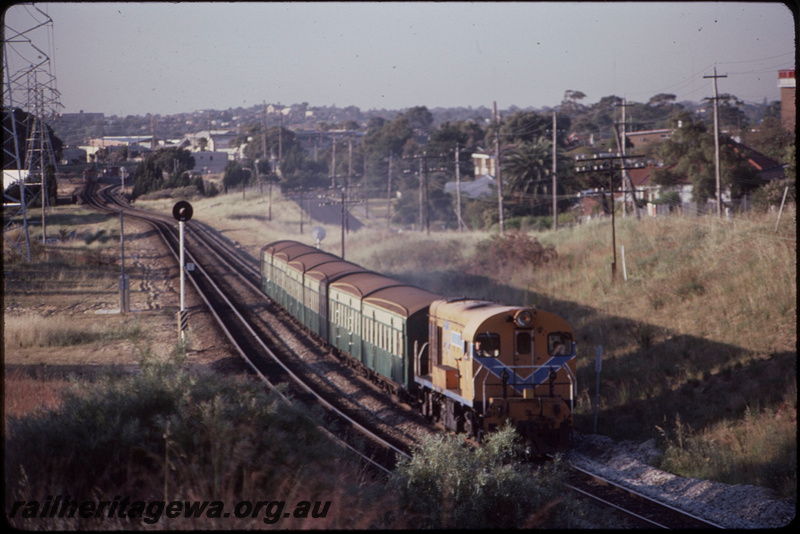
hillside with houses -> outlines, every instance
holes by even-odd
[[[89,167],[89,173],[117,175],[121,166],[135,177],[138,164],[164,150],[189,152],[194,164],[183,168],[164,166],[162,174],[186,173],[186,178],[220,182],[221,189],[245,187],[267,182],[278,185],[285,193],[345,187],[354,198],[390,198],[394,205],[393,223],[410,227],[483,228],[499,222],[552,217],[554,209],[565,223],[608,215],[612,210],[654,216],[678,211],[702,213],[722,209],[728,213],[750,209],[755,205],[775,204],[780,192],[794,191],[795,88],[793,70],[777,72],[782,100],[758,103],[742,102],[732,95],[722,95],[717,103],[717,128],[711,103],[676,102],[674,95],[659,94],[640,104],[610,95],[588,106],[581,91],[566,91],[560,104],[551,108],[425,108],[362,111],[356,107],[315,107],[307,103],[288,105],[263,103],[246,109],[206,110],[167,116],[105,116],[99,113],[62,114],[51,126],[61,143],[59,160],[67,172]],[[498,158],[502,191],[503,218],[498,207]]]

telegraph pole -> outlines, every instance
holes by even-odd
[[[612,220],[612,250],[613,260],[611,264],[612,281],[616,281],[616,243],[615,220],[614,176],[616,170],[624,171],[631,168],[623,166],[625,158],[620,155],[612,156],[595,157],[590,160],[576,160],[582,163],[591,165],[577,168],[577,173],[596,173],[606,171],[609,177],[610,201],[610,208]],[[613,160],[622,160],[623,164],[617,168],[614,167]],[[643,156],[630,156],[630,158],[645,157]],[[621,192],[625,193],[625,187],[623,187]]]
[[[718,108],[718,101],[717,78],[727,78],[727,75],[717,75],[716,65],[714,68],[714,74],[709,76],[704,76],[704,78],[713,78],[713,88],[714,96],[712,99],[714,102],[714,129],[715,151],[715,167],[716,189],[716,205],[717,216],[721,217],[722,213],[721,206],[721,188],[720,165],[719,131]]]
[[[390,152],[389,158],[388,175],[387,205],[387,228],[391,227],[391,201],[392,179],[392,170],[393,156]]]
[[[426,172],[425,157],[424,159],[425,153],[423,153],[423,157],[419,159],[420,166],[419,175],[419,227],[421,231],[425,222],[425,212],[424,208],[426,197],[425,193],[427,184],[423,177],[424,175],[426,178]]]
[[[419,218],[420,232],[424,224],[429,235],[430,233],[430,215],[428,195],[428,181],[427,172],[428,168],[427,163],[427,159],[437,159],[442,156],[427,156],[426,151],[420,156],[411,156],[406,159],[420,159],[420,168],[419,172],[420,176],[419,191]]]
[[[622,173],[624,194],[623,195],[623,217],[626,217],[627,211],[627,200],[628,192],[631,193],[634,212],[638,220],[640,217],[639,208],[636,204],[636,189],[628,172],[624,164],[626,156],[626,141],[627,137],[626,130],[626,107],[633,105],[627,103],[624,97],[622,104],[618,104],[622,109],[622,123],[615,123],[614,128],[615,138],[619,149],[623,159],[623,168]],[[621,136],[617,126],[622,125],[622,132]]]
[[[369,193],[367,177],[367,155],[366,151],[364,151],[362,186],[365,205],[365,218],[369,220]]]
[[[267,140],[266,117],[266,106],[265,101],[262,101],[262,115],[261,119],[262,141],[262,157],[265,161],[267,158]],[[271,212],[271,189],[270,190],[270,212]],[[267,177],[271,182],[271,175]],[[268,219],[271,220],[271,213]],[[257,161],[256,163],[256,169],[258,166]],[[259,185],[261,186],[261,181],[259,181]],[[259,192],[263,193],[263,190]],[[258,169],[257,174],[258,176]]]
[[[120,236],[121,258],[121,273],[119,285],[120,293],[120,313],[125,315],[129,310],[129,276],[126,275],[125,270],[124,232],[124,209],[120,209]],[[125,179],[127,171],[124,165],[121,169],[121,187],[123,199],[125,195]]]
[[[336,165],[336,138],[335,134],[332,134],[332,159],[331,182],[331,189],[335,189]]]
[[[499,142],[499,119],[496,123],[497,127],[495,131],[495,137],[496,179],[498,191],[499,224],[500,230],[500,236],[504,235],[504,220],[503,207],[504,203],[503,196],[503,189],[500,165],[501,154]]]
[[[457,210],[458,230],[460,232],[462,232],[463,226],[461,211],[461,203],[460,180],[460,147],[459,143],[456,143],[455,154],[455,163],[456,185]]]
[[[552,116],[553,121],[552,128],[552,200],[553,222],[553,231],[557,230],[558,226],[557,199],[557,151],[557,120],[556,113],[554,110]]]

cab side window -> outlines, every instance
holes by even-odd
[[[474,348],[475,356],[482,357],[499,357],[500,353],[500,335],[495,333],[483,333],[476,336],[474,344]]]
[[[548,344],[548,354],[551,356],[566,355],[570,354],[572,347],[572,336],[568,333],[562,332],[549,333],[547,338]]]

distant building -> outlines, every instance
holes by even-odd
[[[494,177],[490,175],[484,175],[469,181],[460,181],[460,187],[462,198],[475,199],[494,197],[497,193],[496,182]],[[445,192],[455,195],[458,189],[456,181],[445,183]]]
[[[82,145],[78,147],[81,150],[85,151],[85,156],[91,160],[100,150],[105,149],[110,154],[124,147],[128,147],[128,159],[132,159],[150,151],[150,147],[152,143],[152,136],[104,136],[104,137],[90,139],[88,145]]]
[[[87,163],[87,150],[74,146],[67,146],[62,148],[62,160],[59,162],[62,164]]]
[[[64,127],[83,127],[97,125],[97,126],[102,125],[104,117],[104,113],[86,113],[82,110],[78,113],[62,113],[58,115],[58,119]]]
[[[239,134],[231,130],[203,130],[186,136],[181,142],[179,146],[195,151],[202,149],[211,152],[225,152],[230,156],[237,157],[239,154],[239,147],[234,144]],[[200,139],[205,139],[205,146],[201,146]]]
[[[796,86],[795,69],[779,70],[778,87],[780,88],[781,102],[781,121],[784,128],[790,131],[794,131],[796,127]]]
[[[229,159],[228,153],[224,152],[196,151],[191,154],[195,161],[193,172],[205,174],[218,174],[223,173]]]
[[[482,150],[480,150],[472,154],[472,158],[474,166],[474,175],[476,179],[485,175],[496,176],[496,160],[494,154],[490,154]]]
[[[671,129],[657,129],[659,130],[654,130],[631,132],[626,132],[626,137],[636,149],[638,148],[646,146],[650,144],[658,143],[671,137],[673,130]]]

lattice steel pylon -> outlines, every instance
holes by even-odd
[[[53,45],[53,20],[34,4],[18,4],[10,7],[5,13],[3,28],[3,163],[4,185],[3,212],[4,223],[3,230],[5,242],[29,261],[31,257],[28,211],[38,198],[42,206],[42,239],[45,243],[45,216],[48,199],[46,190],[48,175],[57,178],[58,166],[45,121],[55,119],[61,106],[50,54],[43,51],[37,44],[47,43],[50,50]],[[36,193],[31,195],[30,184],[40,184]]]

